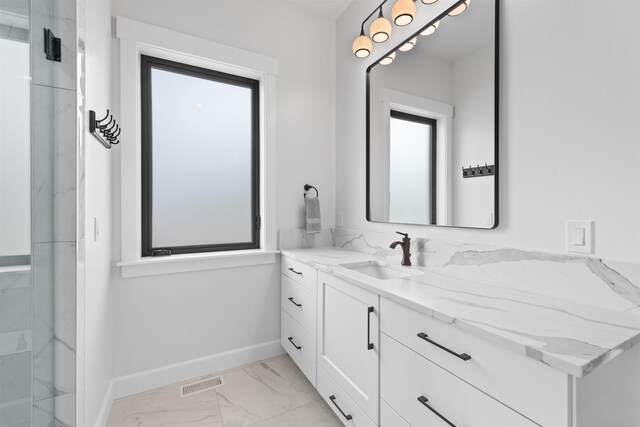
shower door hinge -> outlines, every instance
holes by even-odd
[[[51,30],[44,28],[44,51],[46,55],[46,59],[58,62],[61,62],[61,39],[55,37]]]
[[[255,221],[256,232],[261,230],[261,216],[259,215],[257,215]]]

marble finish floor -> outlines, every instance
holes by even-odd
[[[213,389],[181,398],[178,391],[179,385],[194,382],[191,380],[116,400],[113,403],[106,427],[159,427],[170,426],[193,427],[341,427],[341,423],[304,375],[287,355],[283,355],[250,365],[222,373],[224,384]]]

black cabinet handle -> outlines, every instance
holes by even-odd
[[[298,350],[301,350],[302,348],[302,347],[295,344],[293,340],[293,337],[288,337],[289,342]]]
[[[441,414],[433,408],[433,407],[429,405],[428,400],[425,396],[420,396],[416,399],[428,409],[441,419],[450,426],[452,427],[456,427],[456,425],[454,424]]]
[[[294,297],[289,297],[288,300],[292,302],[295,306],[300,307],[302,306],[302,304],[296,303],[293,298]]]
[[[299,272],[295,270],[292,268],[288,268],[288,270],[298,275],[302,276],[304,274],[301,272]]]
[[[335,401],[336,399],[334,395],[330,395],[329,398],[346,420],[351,420],[352,418],[353,417],[349,414],[345,414]]]
[[[472,358],[468,354],[464,353],[459,354],[430,339],[426,333],[421,332],[417,334],[418,337],[455,356],[465,361],[467,361],[471,359]]]
[[[368,350],[372,350],[374,348],[374,344],[370,342],[370,331],[371,319],[371,315],[374,311],[374,307],[368,307],[367,314],[368,317],[367,322],[367,348]]]

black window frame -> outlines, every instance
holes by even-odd
[[[437,151],[437,120],[432,118],[417,115],[390,109],[390,119],[394,118],[407,121],[423,124],[431,126],[431,148],[430,152],[431,160],[431,186],[430,191],[431,199],[429,225],[437,224],[436,217],[437,211],[436,207],[437,197],[436,193],[437,189],[436,180],[437,182],[437,170],[436,172],[437,161],[436,157]]]
[[[255,249],[260,249],[260,231],[261,227],[260,208],[260,81],[253,79],[146,55],[140,55],[141,89],[141,160],[142,184],[141,205],[142,210],[141,237],[142,257],[161,255],[184,254]],[[152,105],[151,72],[152,68],[252,89],[252,204],[251,208],[254,221],[252,228],[252,240],[248,242],[167,247],[153,247],[152,240],[152,202],[153,198],[152,177],[153,142],[152,127]]]

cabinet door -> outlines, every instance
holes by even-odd
[[[322,272],[318,273],[318,362],[344,391],[376,424],[378,423],[379,389],[379,320],[378,316],[379,302],[378,295]]]

